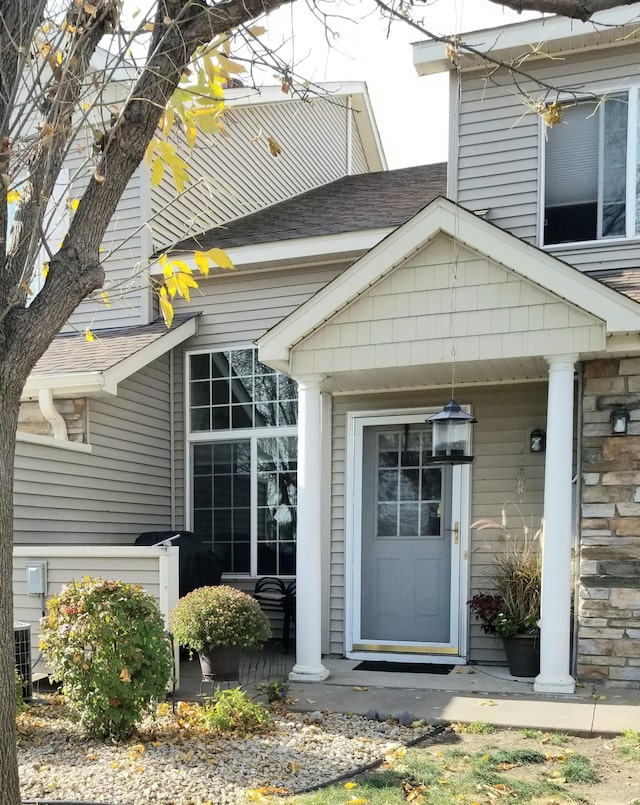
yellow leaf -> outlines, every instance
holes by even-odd
[[[97,12],[97,7],[94,5],[89,3],[85,3],[83,7],[84,12],[91,16],[95,16]]]
[[[75,211],[76,209],[77,211],[80,202],[79,199],[75,198],[76,199],[71,200],[69,205],[71,210]]]
[[[87,327],[84,332],[85,337],[88,342],[92,342],[96,339],[94,335],[89,327]]]
[[[160,308],[167,327],[171,327],[174,316],[174,311],[173,306],[168,298],[167,290],[164,286],[160,288],[159,297]]]
[[[357,783],[351,781],[344,784],[344,788],[348,790],[349,790],[353,789],[357,787]]]
[[[275,139],[271,137],[267,137],[267,141],[270,153],[273,157],[277,157],[281,155],[282,151],[281,147]]]
[[[226,252],[218,248],[213,248],[204,253],[208,258],[221,268],[226,269],[233,269],[234,265]]]
[[[188,274],[180,273],[175,275],[176,289],[177,293],[188,301],[190,301],[190,288],[196,288],[199,286],[194,278]]]
[[[198,131],[196,126],[190,123],[186,126],[185,131],[185,135],[189,149],[193,149],[195,146]]]
[[[121,670],[119,677],[122,682],[129,683],[131,682],[131,677],[129,672],[127,668],[126,667]]]
[[[366,804],[370,801],[364,798],[353,798],[349,800],[348,801],[348,805],[368,805]]]
[[[200,272],[204,276],[208,276],[209,270],[209,262],[206,254],[202,251],[196,250],[194,253],[194,261]]]
[[[160,124],[162,132],[165,137],[169,134],[173,126],[175,117],[175,113],[173,109],[167,108],[164,113]]]
[[[262,26],[253,26],[249,28],[249,33],[250,33],[254,36],[258,37],[266,33],[266,28]]]
[[[7,191],[7,204],[11,204],[15,203],[20,200],[21,196],[20,192],[15,189],[11,189]]]
[[[61,65],[63,60],[63,55],[61,52],[57,52],[56,55],[56,61],[58,65]]]
[[[164,163],[159,156],[155,159],[151,175],[151,182],[153,187],[157,187],[162,180],[164,173]]]
[[[232,74],[240,74],[246,72],[246,68],[242,64],[232,61],[222,54],[218,54],[217,57],[219,63],[222,69],[226,72]]]
[[[109,307],[111,306],[108,294],[105,290],[101,293],[101,297],[103,301],[103,302],[107,308],[111,308]]]

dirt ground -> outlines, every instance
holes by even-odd
[[[598,782],[586,784],[565,782],[565,787],[584,801],[596,805],[640,805],[640,742],[622,738],[589,737],[585,738],[533,731],[497,730],[488,734],[474,734],[465,725],[454,725],[453,730],[443,733],[423,748],[436,754],[446,748],[454,748],[471,755],[497,749],[511,750],[532,749],[544,753],[548,761],[543,765],[517,765],[502,772],[507,776],[528,780],[540,779],[541,775],[563,782],[563,765],[570,754],[579,754],[589,759],[598,778]],[[563,805],[573,800],[553,798],[536,801],[535,805]]]

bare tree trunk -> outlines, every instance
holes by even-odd
[[[20,796],[16,760],[15,695],[13,685],[15,661],[14,650],[12,580],[13,489],[15,443],[20,397],[20,392],[12,382],[6,384],[4,373],[0,372],[0,648],[0,725],[0,805],[20,805]]]

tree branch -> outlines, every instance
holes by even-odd
[[[509,8],[518,12],[527,11],[536,11],[555,14],[580,20],[587,21],[595,14],[615,7],[632,5],[638,0],[490,0],[490,2]]]

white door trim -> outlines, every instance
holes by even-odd
[[[427,416],[440,410],[433,408],[380,410],[348,412],[347,418],[346,492],[345,501],[345,652],[347,657],[354,659],[399,659],[405,661],[443,663],[465,663],[468,649],[468,620],[467,603],[469,584],[469,519],[470,497],[470,465],[458,465],[454,467],[452,486],[452,522],[459,521],[459,543],[452,542],[451,626],[452,644],[431,644],[424,652],[416,653],[414,645],[379,640],[381,651],[369,650],[363,651],[358,645],[360,620],[361,514],[359,502],[362,498],[362,445],[364,427],[374,425],[423,423]]]

